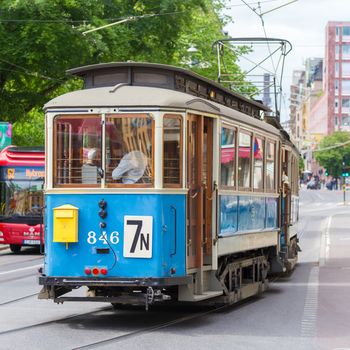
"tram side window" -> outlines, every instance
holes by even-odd
[[[153,120],[151,116],[147,114],[120,114],[116,115],[108,115],[106,118],[106,184],[119,187],[139,186],[150,187],[153,183]]]
[[[97,186],[101,181],[99,169],[101,169],[101,121],[100,117],[94,116],[59,116],[55,118],[54,126],[55,128],[55,142],[54,177],[54,183],[56,186],[81,185]]]
[[[176,115],[164,115],[163,124],[163,185],[165,188],[170,187],[182,187],[182,179],[181,175],[182,171],[181,138],[182,132],[181,117]]]
[[[239,132],[239,138],[238,161],[238,187],[249,188],[250,186],[250,175],[251,153],[251,139],[252,139],[251,135],[245,132]]]
[[[254,139],[253,154],[254,166],[253,164],[254,170],[254,189],[257,190],[261,190],[263,189],[264,177],[264,141],[263,139],[259,137],[255,137]]]
[[[266,189],[272,192],[275,188],[275,166],[276,144],[272,142],[267,142],[266,166]]]
[[[233,187],[235,184],[235,130],[227,127],[223,127],[221,134],[221,186],[226,187]]]

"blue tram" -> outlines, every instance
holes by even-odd
[[[43,287],[39,297],[56,301],[105,301],[115,305],[126,303],[145,303],[146,307],[156,301],[196,302],[206,300],[219,300],[232,303],[263,291],[267,285],[269,273],[280,273],[292,270],[297,259],[298,181],[298,152],[276,120],[264,115],[268,110],[265,106],[231,91],[216,83],[184,69],[163,65],[130,62],[93,65],[70,70],[70,74],[84,79],[84,88],[55,98],[46,104],[45,264],[39,282]],[[85,293],[69,293],[78,288]]]

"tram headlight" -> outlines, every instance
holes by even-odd
[[[102,219],[105,219],[107,215],[107,211],[106,211],[103,209],[101,209],[98,214]]]
[[[103,199],[98,202],[98,205],[101,209],[105,209],[107,205],[107,202]]]

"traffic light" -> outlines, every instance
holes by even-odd
[[[342,173],[343,178],[344,177],[348,177],[349,175],[349,170],[345,168],[343,168]]]
[[[329,174],[328,170],[326,168],[325,172],[325,176],[328,176]]]

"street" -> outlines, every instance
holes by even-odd
[[[302,190],[300,194],[300,248],[299,263],[291,276],[271,278],[269,290],[259,297],[255,297],[236,305],[214,309],[202,306],[180,307],[156,306],[145,312],[143,307],[123,310],[114,310],[109,304],[89,303],[65,303],[59,306],[50,301],[36,299],[40,288],[37,282],[38,270],[43,261],[37,250],[28,247],[16,256],[7,249],[0,250],[0,349],[114,349],[121,346],[125,349],[305,349],[350,349],[350,253],[350,204],[344,205],[342,191],[312,190]]]

